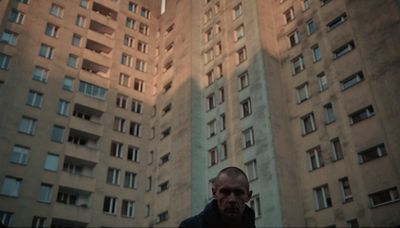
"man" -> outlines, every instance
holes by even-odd
[[[227,167],[219,172],[214,182],[212,190],[214,200],[206,206],[204,210],[199,214],[193,217],[187,219],[182,222],[179,227],[182,228],[229,228],[255,228],[255,218],[254,211],[245,204],[251,199],[252,193],[249,189],[249,183],[246,174],[240,169],[236,167]]]

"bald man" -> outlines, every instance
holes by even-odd
[[[249,189],[249,183],[246,174],[240,169],[236,167],[227,167],[219,172],[214,182],[212,190],[214,200],[207,205],[201,213],[193,217],[187,219],[182,222],[179,227],[182,228],[221,228],[225,227],[234,228],[255,228],[255,216],[253,210],[245,204],[251,199],[252,193]]]

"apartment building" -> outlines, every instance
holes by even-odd
[[[10,226],[57,227],[86,226],[175,227],[186,217],[199,213],[212,198],[211,185],[218,171],[229,165],[239,166],[247,172],[254,195],[248,204],[255,210],[257,227],[302,226],[399,226],[400,155],[398,106],[399,64],[399,1],[323,0],[111,0],[0,0],[1,25],[0,62],[0,221]]]

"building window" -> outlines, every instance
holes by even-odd
[[[5,30],[2,35],[1,38],[1,42],[4,43],[15,46],[17,44],[17,40],[18,34],[7,30]]]
[[[351,202],[353,199],[352,192],[350,186],[349,181],[347,177],[346,177],[339,179],[339,183],[342,196],[342,202],[344,203]]]
[[[111,144],[111,150],[110,155],[114,157],[122,158],[123,156],[123,143],[118,142],[114,141],[112,141]]]
[[[163,93],[165,93],[171,89],[172,87],[172,81],[170,81],[166,83],[163,87]]]
[[[53,24],[49,23],[46,24],[45,34],[48,36],[55,38],[57,38],[59,34],[59,29],[60,31],[59,27]]]
[[[64,138],[64,130],[65,128],[61,126],[55,125],[54,125],[52,130],[51,139],[54,142],[62,143]]]
[[[165,51],[168,52],[168,51],[172,50],[172,49],[174,46],[174,42],[173,41],[171,42],[165,47]]]
[[[320,168],[324,166],[324,160],[323,160],[321,148],[319,146],[314,148],[313,148],[307,151],[308,160],[309,166],[309,170],[311,171]]]
[[[220,131],[224,131],[226,128],[226,118],[224,113],[220,115]]]
[[[305,69],[304,60],[302,55],[300,55],[291,60],[292,66],[292,71],[293,75],[297,74],[304,70]]]
[[[299,33],[296,29],[295,31],[289,34],[288,37],[289,43],[289,47],[293,47],[299,43],[300,41],[299,37]]]
[[[316,210],[320,210],[326,208],[328,208],[332,206],[332,203],[329,191],[328,185],[322,185],[324,186],[317,187],[313,189],[315,202]]]
[[[158,193],[160,193],[164,191],[168,190],[169,186],[169,181],[166,181],[162,183],[160,185],[159,183]]]
[[[65,116],[69,116],[69,112],[70,102],[65,100],[60,99],[58,105],[58,109],[57,113],[60,115]]]
[[[351,228],[358,228],[360,227],[357,219],[352,219],[347,221],[346,222],[346,227]]]
[[[152,178],[150,175],[148,178],[147,176],[146,189],[147,193],[149,191],[151,191],[152,185]]]
[[[149,35],[150,30],[148,25],[141,23],[139,25],[139,33],[143,34],[147,36]]]
[[[135,20],[131,18],[127,17],[125,23],[125,27],[126,27],[133,30],[134,28],[135,30]]]
[[[15,0],[18,2],[25,4],[29,4],[29,1],[31,0]]]
[[[104,201],[103,208],[103,212],[111,214],[116,214],[117,202],[117,198],[113,197],[105,196]]]
[[[71,54],[69,54],[67,62],[67,66],[74,68],[77,68],[78,66],[78,56]]]
[[[122,202],[121,215],[123,216],[130,217],[134,217],[134,210],[135,202],[130,200],[123,200]]]
[[[63,17],[64,9],[64,8],[58,5],[52,4],[50,10],[50,14],[57,17],[61,18]]]
[[[143,106],[143,102],[142,102],[138,100],[132,99],[131,106],[131,110],[132,112],[141,114],[142,112]]]
[[[1,187],[0,194],[6,196],[15,197],[19,197],[20,188],[22,180],[23,179],[7,176],[6,176],[3,181]]]
[[[237,64],[239,64],[247,60],[247,56],[246,47],[244,47],[240,49],[236,52],[237,60]]]
[[[164,72],[165,72],[172,68],[173,64],[173,60],[168,61],[164,66],[163,71]]]
[[[329,124],[335,121],[335,117],[332,104],[330,103],[327,104],[323,106],[325,119],[325,123],[328,124]]]
[[[163,115],[167,114],[170,110],[171,112],[172,104],[170,103],[166,105],[162,110],[163,111],[162,114]]]
[[[143,85],[145,85],[143,80],[137,79],[135,77],[134,82],[133,88],[135,91],[142,92],[143,94],[145,86]]]
[[[214,82],[214,73],[212,69],[211,71],[209,71],[206,75],[207,82],[207,86],[209,86],[213,84]]]
[[[330,139],[331,152],[332,160],[335,161],[343,159],[343,157],[344,157],[342,148],[341,143],[339,139],[340,138],[335,138],[331,140]]]
[[[82,42],[82,37],[80,35],[74,34],[73,35],[72,39],[71,44],[76,47],[80,47]]]
[[[59,156],[55,154],[48,153],[44,164],[44,169],[48,171],[52,171],[56,172],[58,170]]]
[[[220,64],[218,64],[216,68],[216,77],[218,78],[222,78],[223,76],[223,67],[222,63]]]
[[[81,92],[85,94],[86,95],[100,99],[104,100],[106,96],[107,91],[106,89],[89,83],[82,81],[80,81],[79,86],[79,92]]]
[[[11,56],[7,55],[3,53],[0,53],[0,69],[4,70],[8,70],[9,68],[10,63],[11,59]]]
[[[326,27],[327,26],[328,31],[330,31],[337,27],[343,23],[347,20],[347,15],[348,14],[344,13],[339,16],[335,18],[328,23],[327,23]]]
[[[254,145],[255,141],[254,143],[254,137],[253,128],[251,127],[243,131],[242,132],[242,148],[244,149],[249,147],[253,145]]]
[[[214,52],[213,48],[211,48],[207,50],[204,52],[204,62],[207,63],[213,60],[214,58]]]
[[[238,76],[239,86],[239,90],[241,90],[249,86],[249,76],[247,71],[246,71],[242,73]]]
[[[309,99],[310,98],[309,96],[308,87],[308,83],[305,83],[301,85],[296,88],[297,100],[298,103],[301,103]]]
[[[164,139],[165,138],[171,134],[171,128],[170,127],[166,129],[161,132],[161,136],[160,139]]]
[[[42,82],[47,82],[48,80],[48,72],[50,72],[46,69],[38,66],[36,66],[34,70],[32,79],[35,80]]]
[[[165,211],[163,212],[159,214],[158,213],[157,219],[157,223],[161,223],[167,221],[169,217],[168,212],[169,211]]]
[[[149,19],[150,17],[150,10],[147,9],[142,7],[141,10],[140,15],[145,18]]]
[[[144,42],[139,40],[137,44],[137,49],[138,51],[143,53],[147,53],[147,49],[148,45]]]
[[[25,17],[25,15],[19,11],[15,9],[11,9],[8,15],[8,21],[19,24],[23,24]]]
[[[207,128],[208,136],[209,138],[215,136],[216,134],[217,129],[216,128],[216,121],[215,119],[207,123]]]
[[[123,44],[126,46],[132,48],[134,47],[134,39],[133,37],[126,34],[124,35]]]
[[[146,204],[145,207],[145,217],[149,217],[150,215],[151,209],[149,204]]]
[[[118,81],[119,85],[121,85],[127,87],[129,87],[130,81],[130,76],[122,73],[120,73],[119,78],[119,83]]]
[[[225,142],[221,143],[220,148],[221,148],[219,152],[220,152],[219,155],[220,160],[222,161],[227,159],[228,157],[228,153],[227,144],[228,143]]]
[[[160,157],[160,161],[159,165],[162,165],[166,163],[170,160],[170,153],[166,153],[166,154]]]
[[[5,226],[8,227],[12,226],[11,225],[11,222],[13,214],[14,213],[4,211],[0,211],[0,223]]]
[[[310,6],[311,0],[303,0],[303,10],[306,10],[310,8]]]
[[[127,160],[137,162],[139,162],[140,154],[140,149],[138,147],[132,146],[128,146],[127,155]]]
[[[146,72],[147,70],[147,64],[144,60],[138,59],[136,61],[135,69],[141,72]]]
[[[310,113],[306,115],[302,117],[301,118],[302,135],[306,135],[310,133],[315,131],[316,129],[314,114],[312,113]]]
[[[210,110],[216,107],[215,96],[215,94],[213,93],[209,95],[208,95],[206,99],[207,101],[207,110]]]
[[[121,62],[120,62],[121,64],[126,66],[131,67],[133,66],[133,57],[125,53],[122,53],[121,56]]]
[[[74,78],[67,76],[65,76],[63,82],[63,87],[62,87],[64,90],[71,91],[73,90],[73,86]]]
[[[237,41],[243,38],[245,34],[244,33],[244,26],[243,24],[241,25],[234,30],[234,40]]]
[[[317,75],[319,87],[320,92],[327,90],[329,86],[328,83],[327,77],[325,73],[323,72],[322,72]]]
[[[307,32],[308,36],[309,35],[313,34],[316,30],[316,25],[314,21],[312,20],[310,20],[306,22]]]
[[[356,72],[358,73],[353,74],[341,81],[340,80],[341,89],[344,90],[345,90],[363,81],[364,79],[364,75],[362,71]]]
[[[38,120],[28,117],[23,116],[20,122],[18,131],[22,133],[29,134],[29,135],[33,135],[35,132],[37,121]]]
[[[218,42],[214,47],[215,56],[219,56],[222,52],[222,43],[220,42]]]
[[[34,216],[33,218],[31,227],[34,228],[42,228],[46,227],[45,224],[46,219],[47,218],[43,217]]]
[[[39,56],[49,59],[52,59],[53,57],[54,52],[54,48],[45,44],[41,44],[41,46],[39,52]]]
[[[224,87],[222,87],[218,89],[218,99],[220,104],[224,102],[225,100],[225,98]]]
[[[113,130],[124,133],[125,131],[125,119],[119,117],[115,117],[114,120]]]
[[[50,203],[51,201],[52,185],[48,184],[46,184],[42,183],[40,186],[39,191],[37,196],[37,200],[40,202],[46,203]]]
[[[121,94],[117,94],[116,102],[116,106],[120,108],[125,109],[127,108],[128,98],[127,96]]]
[[[81,7],[85,9],[89,8],[88,7],[88,3],[89,5],[88,0],[80,0],[80,7]]]
[[[261,210],[260,199],[258,195],[256,195],[251,198],[249,202],[250,206],[253,210],[255,214],[255,218],[257,218],[261,217]]]
[[[125,174],[124,183],[124,187],[126,188],[135,189],[136,187],[136,180],[137,174],[135,173],[126,171]]]
[[[86,17],[85,17],[81,15],[77,15],[75,23],[75,25],[79,27],[84,28],[86,23]]]
[[[252,99],[248,98],[246,99],[240,103],[241,105],[241,118],[244,118],[252,114],[252,111],[251,100]]]
[[[17,164],[25,165],[28,163],[28,159],[30,148],[28,147],[18,145],[14,145],[11,155],[10,162]]]
[[[386,149],[384,144],[381,144],[377,145],[367,149],[360,152],[358,152],[358,157],[360,165],[361,164],[377,159],[387,155]]]
[[[140,137],[141,135],[141,124],[136,122],[132,122],[130,123],[129,134],[136,137]]]
[[[311,48],[313,59],[314,62],[316,62],[320,60],[321,60],[321,53],[320,48],[318,44],[314,45]]]
[[[242,4],[240,3],[234,7],[233,10],[233,18],[234,20],[241,16],[242,14]]]
[[[216,147],[214,148],[213,148],[209,150],[208,151],[209,163],[209,167],[216,165],[218,162],[218,151]]]
[[[36,91],[30,90],[28,94],[27,102],[26,104],[33,107],[40,108],[42,106],[43,100],[43,94]]]
[[[204,32],[204,42],[206,43],[210,41],[212,39],[213,35],[213,30],[214,29],[210,28],[208,30]]]
[[[287,24],[294,20],[295,18],[294,14],[294,10],[292,6],[291,8],[290,8],[283,13],[284,18],[285,20],[285,24]]]
[[[368,195],[371,207],[376,207],[399,201],[399,193],[397,187],[393,187],[393,188],[388,189],[373,193]]]
[[[246,163],[245,162],[246,172],[249,182],[250,181],[257,179],[257,165],[256,160],[251,160],[253,161],[250,161]]]
[[[107,174],[107,178],[106,181],[108,184],[119,185],[119,180],[120,170],[115,168],[108,168]]]
[[[341,46],[333,51],[333,58],[336,59],[337,59],[345,55],[355,49],[355,45],[353,41],[351,41]]]
[[[137,4],[132,2],[129,2],[128,5],[128,10],[133,13],[136,13],[137,11]]]
[[[368,106],[364,108],[349,115],[350,123],[352,125],[367,119],[375,115],[374,110],[372,106]]]
[[[204,15],[204,23],[205,23],[209,22],[212,18],[213,15],[212,10],[213,9],[209,9],[209,11],[208,9]]]

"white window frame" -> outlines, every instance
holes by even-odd
[[[301,121],[302,135],[306,135],[315,131],[316,131],[316,127],[314,114],[312,112],[305,115],[306,116],[301,117]],[[310,126],[308,126],[308,119],[310,122],[309,121]],[[311,127],[309,130],[308,127]]]
[[[320,186],[313,189],[314,194],[315,206],[317,211],[323,209],[327,208],[332,207],[332,203],[331,199],[328,185],[322,185],[324,186]],[[319,202],[319,200],[320,199],[323,201]]]
[[[29,162],[28,161],[30,150],[30,148],[25,146],[18,145],[14,145],[12,151],[10,159],[10,162],[17,164],[25,165]]]
[[[0,190],[0,195],[2,195],[12,197],[19,197],[22,180],[21,178],[12,177],[10,176],[6,176],[3,180]]]
[[[255,144],[254,137],[254,132],[253,127],[250,127],[242,131],[242,149],[245,149],[250,147]]]
[[[103,212],[105,213],[112,214],[116,214],[117,212],[117,199],[116,197],[106,196],[105,195],[103,206]],[[105,208],[106,206],[107,203],[109,206],[108,208]],[[108,200],[108,203],[107,202]]]
[[[257,179],[258,177],[257,172],[258,174],[257,169],[257,163],[256,159],[250,161],[245,163],[246,171],[247,176],[249,181],[252,181]]]

